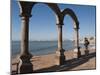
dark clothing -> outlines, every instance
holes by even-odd
[[[89,42],[87,38],[85,38],[84,42],[84,46],[85,46],[87,50],[89,43]]]

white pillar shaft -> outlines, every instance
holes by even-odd
[[[78,29],[75,29],[75,47],[78,48],[79,48],[79,34]]]
[[[29,29],[29,17],[22,17],[22,26],[21,39],[21,55],[26,54],[28,54],[29,53],[28,48],[28,42],[29,38],[28,40],[29,35],[28,37]]]
[[[78,30],[79,29],[75,30],[75,46],[78,47],[79,45],[79,37]]]
[[[61,50],[62,48],[62,24],[60,27],[58,24],[58,49]]]

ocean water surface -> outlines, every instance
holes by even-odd
[[[57,41],[30,41],[29,44],[29,52],[30,50],[31,54],[36,55],[44,55],[48,54],[55,53],[57,49]],[[12,56],[15,56],[20,53],[20,41],[12,41],[11,46],[11,50]],[[71,41],[64,41],[63,44],[63,49],[67,50],[71,50],[75,48],[74,45],[75,44]],[[85,46],[82,44],[80,44],[81,48]]]
[[[55,53],[55,52],[57,48],[57,41],[30,41],[29,44],[29,51],[34,55],[42,55],[46,54]],[[15,55],[20,53],[20,41],[12,41],[11,47],[12,55]],[[64,41],[63,44],[63,48],[66,50],[73,49],[74,47],[74,46],[73,42],[69,41]]]

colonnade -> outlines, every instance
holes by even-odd
[[[30,60],[32,56],[30,52],[29,51],[28,43],[29,41],[29,24],[30,20],[29,20],[32,15],[31,16],[31,11],[34,5],[38,3],[34,2],[26,2],[20,1],[18,2],[20,9],[20,14],[22,26],[21,31],[21,49],[20,58],[19,58],[20,60],[18,68],[19,68],[18,72],[21,73],[29,73],[33,72],[33,67],[31,67],[32,65]],[[63,21],[66,14],[67,16],[67,14],[72,17],[72,18],[75,23],[74,22],[75,37],[75,46],[77,51],[75,59],[76,58],[80,57],[79,56],[80,51],[79,48],[79,23],[77,18],[74,12],[70,9],[66,9],[63,11],[61,11],[57,4],[53,3],[43,3],[49,6],[54,12],[56,17],[56,23],[58,31],[58,47],[56,51],[55,62],[56,65],[63,65],[65,61],[65,57],[64,52],[65,50],[63,48],[63,40],[62,42],[63,38],[62,36],[63,24],[64,26]]]

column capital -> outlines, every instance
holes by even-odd
[[[29,16],[20,16],[22,21],[23,20],[29,21]]]
[[[59,27],[62,27],[64,25],[62,24],[55,24]]]
[[[58,28],[62,28],[63,25],[58,25],[57,24]]]
[[[31,14],[26,13],[22,13],[18,16],[25,18],[25,17],[29,17],[28,18],[32,16]]]
[[[74,30],[79,30],[79,28],[75,27],[77,28],[74,27]]]
[[[77,21],[78,22],[74,22],[74,29],[77,30],[79,29],[79,22]]]
[[[79,26],[80,25],[74,25],[74,29],[76,30],[80,29]]]
[[[63,21],[59,21],[61,22],[57,22],[56,25],[60,26],[64,25]]]
[[[31,13],[32,8],[35,3],[31,2],[18,1],[19,6],[20,10],[20,17],[24,17],[23,16],[27,17],[31,17],[32,16]]]

